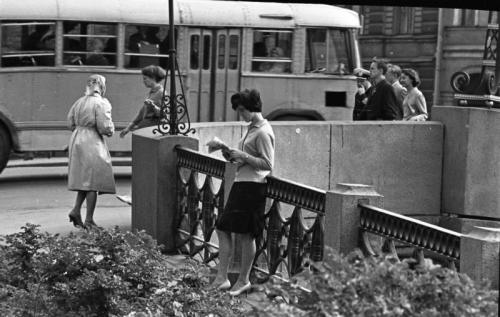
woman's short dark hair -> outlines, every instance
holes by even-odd
[[[419,77],[418,72],[413,69],[409,68],[407,68],[402,70],[402,74],[404,74],[410,78],[412,82],[412,86],[414,87],[418,87],[419,86],[421,82]]]
[[[246,89],[242,91],[237,93],[236,93],[231,96],[231,104],[234,111],[240,105],[244,107],[247,110],[251,112],[262,112],[262,102],[260,97],[260,93],[255,89]]]
[[[166,72],[162,67],[154,65],[150,65],[145,67],[141,70],[142,74],[143,75],[152,78],[157,82],[159,82],[165,78],[166,76]]]

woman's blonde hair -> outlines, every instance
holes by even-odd
[[[86,86],[85,91],[85,95],[91,95],[96,92],[99,93],[103,97],[106,91],[106,80],[104,76],[98,74],[94,74],[89,76]]]

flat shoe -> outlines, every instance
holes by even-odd
[[[248,283],[239,289],[238,290],[230,291],[229,294],[231,296],[238,296],[243,293],[246,292],[248,292],[251,288],[251,284],[250,282]]]

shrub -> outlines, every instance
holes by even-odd
[[[366,258],[358,251],[343,257],[330,251],[324,262],[317,264],[311,263],[313,270],[306,270],[296,276],[289,282],[274,280],[265,285],[265,293],[259,299],[259,303],[252,302],[253,312],[259,316],[284,316],[292,314],[296,316],[497,316],[497,292],[489,290],[486,284],[477,285],[465,275],[440,266],[425,268],[410,269],[407,261],[398,261],[392,257]],[[299,286],[307,288],[310,292],[303,290]]]
[[[187,259],[183,268],[174,268],[169,263],[154,240],[144,232],[122,232],[117,228],[109,231],[102,229],[87,232],[71,233],[67,236],[51,235],[47,233],[40,233],[37,225],[27,224],[20,232],[1,238],[0,249],[0,316],[123,316],[129,314],[140,316],[140,312],[147,312],[146,316],[183,316],[190,312],[198,312],[206,315],[212,311],[221,316],[237,315],[241,308],[241,301],[231,299],[226,295],[205,290],[209,277],[209,268]]]

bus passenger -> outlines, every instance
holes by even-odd
[[[77,191],[76,201],[68,216],[75,227],[88,228],[96,227],[93,217],[98,194],[114,194],[116,190],[114,177],[112,169],[110,153],[102,136],[111,137],[115,131],[111,116],[111,104],[104,96],[106,89],[104,76],[93,74],[88,79],[84,96],[78,99],[71,108],[67,116],[70,129],[73,131],[69,143],[68,182],[68,190]],[[86,199],[86,218],[83,224],[81,217],[81,206]]]
[[[220,246],[219,253],[219,263],[216,277],[211,286],[219,290],[226,290],[231,288],[230,295],[235,296],[248,291],[251,287],[249,276],[256,250],[255,239],[261,235],[264,227],[264,216],[266,201],[265,191],[266,187],[266,177],[272,170],[274,164],[275,146],[275,138],[272,127],[262,115],[262,104],[259,92],[254,89],[242,91],[231,96],[232,107],[249,125],[245,136],[239,143],[237,148],[222,149],[223,156],[237,165],[236,175],[225,207],[217,221],[216,226]],[[242,260],[238,279],[232,288],[227,274],[230,254],[232,247],[232,233],[236,233],[241,243]]]
[[[42,39],[50,30],[51,26],[42,24],[43,25],[36,25],[35,30],[34,32],[30,33],[28,37],[23,41],[23,50],[30,50],[28,51],[37,50],[42,50],[44,49]]]
[[[166,75],[166,71],[159,66],[151,65],[142,69],[143,84],[150,90],[146,99],[145,100],[143,105],[136,116],[128,125],[125,129],[120,132],[120,137],[124,137],[129,132],[141,128],[157,125],[160,119],[160,113],[163,95],[163,86],[160,84]]]
[[[159,27],[149,27],[137,26],[137,32],[131,35],[129,39],[128,47],[129,51],[139,53],[141,46],[148,45],[160,45],[161,41],[156,35],[159,31]],[[130,58],[129,67],[133,68],[135,67],[139,67],[140,60],[140,56],[131,56]]]
[[[99,39],[93,39],[90,43],[91,52],[87,58],[85,62],[86,65],[105,65],[103,66],[109,65],[108,59],[101,54],[101,53],[104,49],[104,43]]]

